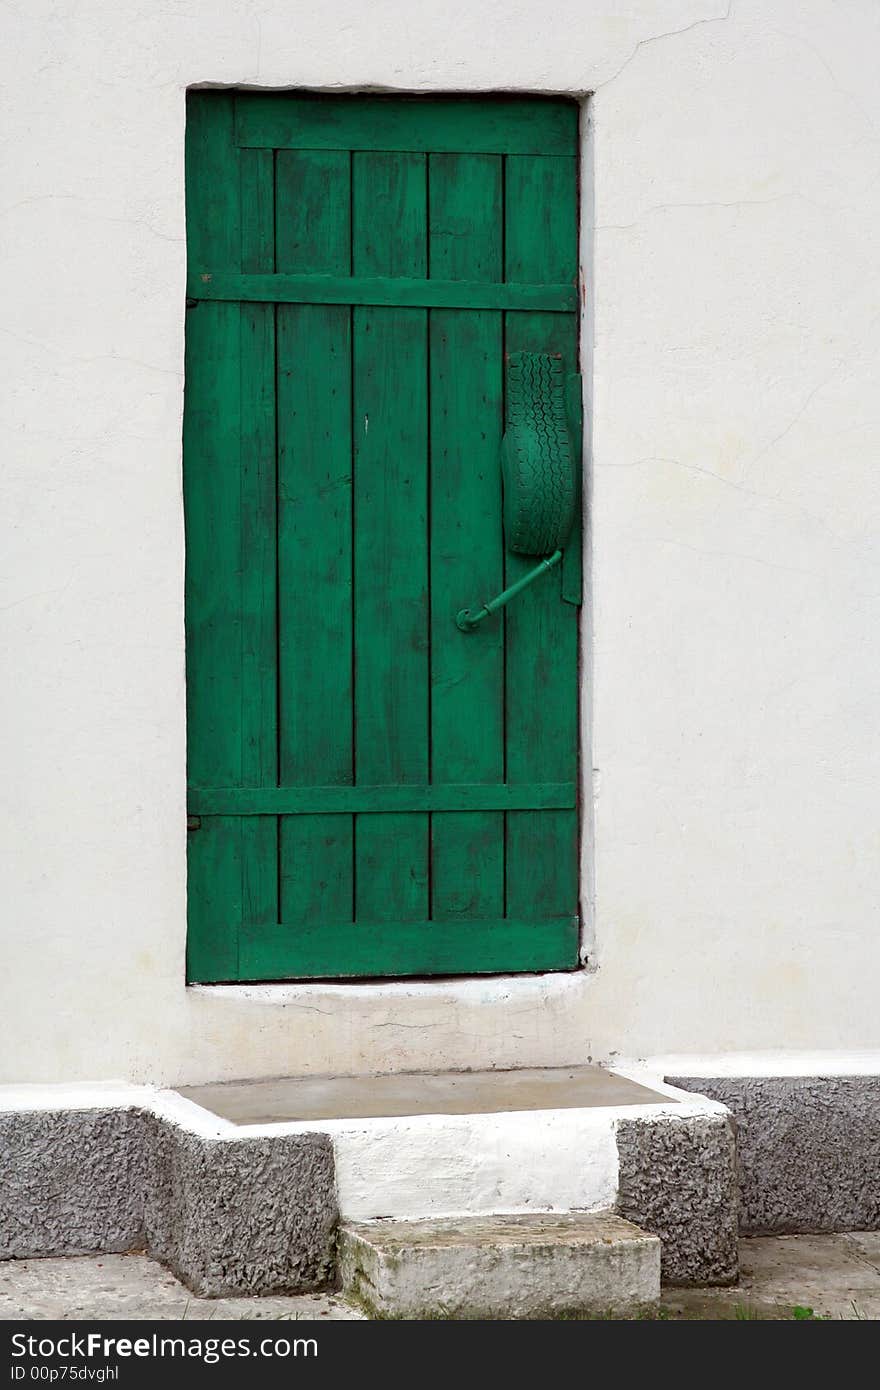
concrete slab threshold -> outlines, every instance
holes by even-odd
[[[627,1106],[670,1102],[670,1096],[597,1066],[499,1071],[405,1073],[381,1075],[283,1078],[238,1081],[180,1088],[181,1095],[224,1119],[243,1125],[438,1114],[450,1115]]]
[[[343,1292],[374,1316],[407,1319],[451,1318],[516,1319],[639,1314],[655,1309],[660,1295],[660,1241],[610,1212],[561,1216],[498,1216],[457,1221],[377,1222],[366,1225],[342,1224],[339,1233],[339,1264]]]

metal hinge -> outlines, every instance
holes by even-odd
[[[201,828],[201,817],[197,815],[187,815],[187,831],[194,831]]]

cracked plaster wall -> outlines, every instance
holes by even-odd
[[[165,1082],[281,1072],[562,1063],[644,1052],[877,1047],[877,706],[880,288],[880,135],[874,101],[880,10],[871,0],[689,0],[427,1],[173,0],[154,8],[128,0],[13,0],[0,9],[0,40],[9,59],[3,90],[0,209],[2,434],[0,604],[8,673],[2,705],[4,944],[0,1078],[33,1081],[123,1076]],[[182,533],[180,469],[184,281],[183,136],[185,86],[198,83],[593,92],[584,155],[585,352],[593,441],[586,765],[593,764],[582,895],[590,910],[591,972],[548,980],[275,991],[186,991],[183,987],[185,866]]]

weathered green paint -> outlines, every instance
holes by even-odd
[[[324,783],[344,788],[353,782],[352,673],[352,486],[350,402],[351,352],[350,308],[343,306],[299,303],[278,306],[277,407],[278,431],[278,616],[279,706],[283,715],[279,730],[279,781],[287,787]],[[332,274],[350,270],[350,175],[348,154],[336,151],[284,150],[276,154],[276,270],[281,273]],[[332,924],[352,918],[353,817],[282,815],[279,825],[280,920],[293,926],[312,919]]]
[[[187,328],[187,374],[193,387],[187,391],[184,437],[187,532],[188,772],[193,781],[257,787],[276,784],[275,580],[274,314],[271,308],[217,302],[190,312]],[[191,978],[233,977],[238,965],[238,928],[243,921],[277,921],[274,821],[221,818],[189,837],[189,901],[188,971]],[[233,98],[226,96],[213,103],[193,102],[189,115],[187,149],[190,255],[237,270],[264,268],[271,254],[271,201],[264,197],[268,158],[260,151],[232,151]]]
[[[561,359],[549,354],[519,352],[507,354],[506,395],[506,428],[501,447],[504,506],[504,540],[509,551],[521,555],[541,555],[545,558],[483,604],[460,609],[455,618],[458,629],[469,633],[561,562],[572,528],[578,495],[579,453],[575,453]]]
[[[581,528],[581,518],[583,507],[582,477],[583,473],[582,454],[583,446],[582,381],[580,374],[569,373],[566,383],[566,401],[572,440],[572,454],[577,463],[576,472],[577,481],[574,522],[563,556],[562,585],[562,596],[564,601],[578,606],[582,605],[582,552],[583,540]]]
[[[531,586],[506,612],[507,645],[506,682],[508,780],[566,779],[572,773],[572,751],[577,745],[577,703],[572,694],[577,664],[577,610],[552,598],[562,590],[555,571],[543,584]],[[564,280],[576,276],[576,187],[566,158],[513,156],[506,159],[506,278],[513,281]],[[570,909],[569,886],[577,877],[577,815],[574,811],[557,810],[538,813],[524,811],[509,813],[507,839],[507,912],[513,916],[553,917]],[[507,353],[522,351],[559,353],[566,364],[576,363],[576,320],[574,316],[510,313],[505,316],[505,346]],[[506,579],[509,584],[531,567],[530,558],[506,553]]]
[[[504,781],[503,683],[503,648],[500,633],[489,633],[480,661],[474,661],[451,620],[473,584],[490,584],[503,573],[503,549],[498,516],[498,420],[502,410],[503,315],[483,311],[483,302],[475,300],[472,311],[433,310],[430,317],[431,403],[431,770],[434,781]],[[431,275],[491,283],[503,278],[503,158],[494,155],[434,153],[429,157],[429,247]],[[466,813],[437,813],[431,820],[432,912],[437,921],[479,922],[504,916],[504,816],[489,802]]]
[[[427,311],[419,308],[354,308],[353,395],[355,510],[355,673],[356,780],[360,782],[423,783],[429,776],[428,684],[429,678],[427,488]],[[420,153],[354,152],[352,184],[355,213],[352,243],[353,275],[426,275],[427,157]],[[357,819],[355,858],[355,919],[399,923],[429,917],[429,816],[416,813]]]
[[[199,823],[189,836],[189,979],[220,980],[507,972],[573,968],[577,959],[577,612],[561,600],[559,568],[471,637],[454,626],[457,609],[521,579],[530,562],[504,551],[499,467],[505,350],[562,354],[567,371],[576,367],[576,107],[563,101],[304,97],[204,92],[189,97],[187,139],[189,294],[185,429],[189,810]]]
[[[520,972],[569,967],[577,957],[578,918],[543,919],[539,931],[533,919],[482,916],[476,921],[472,914],[462,913],[429,919],[336,921],[321,913],[313,916],[296,931],[297,971],[306,978],[365,977],[408,975],[461,974],[464,960],[467,973],[509,973],[511,958]],[[237,980],[280,979],[290,974],[291,928],[286,924],[244,926],[241,930],[240,962]],[[565,964],[560,967],[547,966],[548,959]]]
[[[187,292],[191,298],[243,302],[264,302],[470,309],[532,310],[568,313],[577,309],[577,291],[575,285],[483,283],[477,281],[381,276],[336,276],[329,274],[236,274],[194,269],[188,275]]]
[[[565,395],[565,376],[561,358],[550,354],[520,352],[509,352],[506,381],[507,423],[502,445],[502,466],[505,538],[508,551],[527,556],[547,555],[566,546],[573,522],[579,462],[574,456]]]
[[[238,145],[274,149],[290,148],[380,151],[558,155],[575,156],[578,116],[575,103],[535,98],[496,98],[469,100],[441,97],[336,96],[329,99],[310,95],[251,94],[236,102],[235,138]]]
[[[504,607],[533,582],[558,565],[563,557],[563,551],[557,549],[524,575],[517,579],[492,599],[488,600],[481,606],[459,610],[456,616],[456,625],[461,631],[470,632],[486,619]]]
[[[508,783],[460,784],[456,783],[304,786],[295,784],[291,773],[285,786],[260,788],[208,787],[190,788],[187,811],[191,815],[263,815],[270,814],[308,816],[351,814],[363,812],[469,811],[574,808],[576,804],[576,783],[512,785]],[[435,720],[434,759],[436,765],[438,743],[442,741]]]

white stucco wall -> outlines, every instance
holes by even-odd
[[[875,113],[880,6],[868,0],[670,0],[323,0],[164,0],[11,0],[0,9],[0,160],[0,489],[3,652],[1,1078],[18,1081],[118,1078],[159,1083],[282,1072],[562,1063],[621,1054],[864,1050],[880,1046],[878,775],[880,412],[880,125]],[[592,747],[595,847],[585,853],[585,898],[595,897],[593,972],[534,980],[288,989],[184,990],[185,763],[181,459],[184,242],[183,127],[187,84],[592,92],[585,184],[586,358],[593,358],[592,686],[584,717]]]

